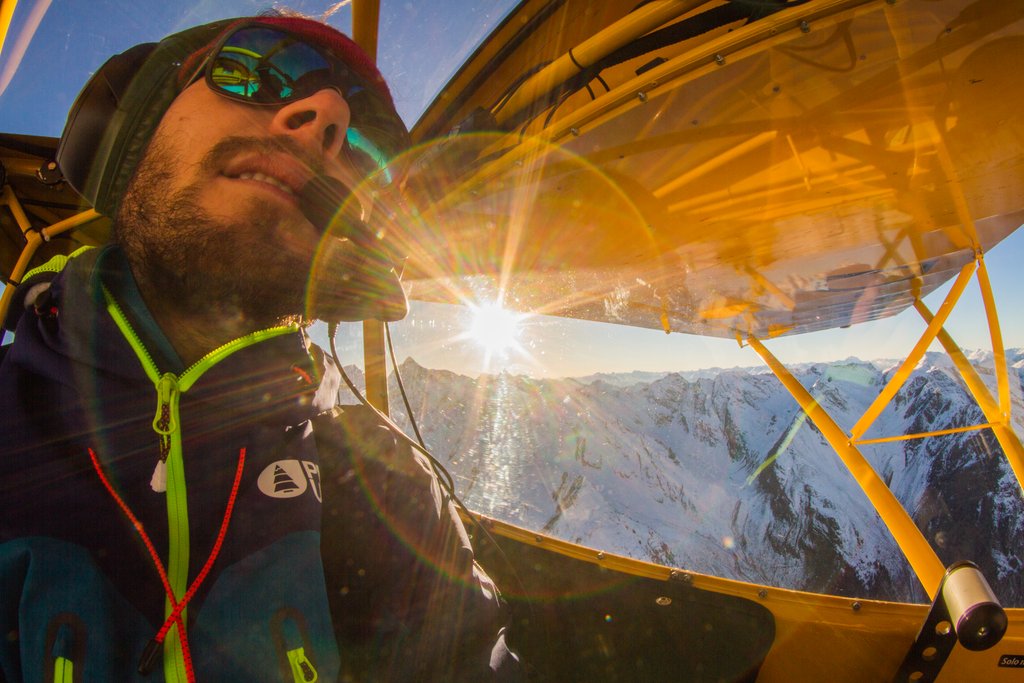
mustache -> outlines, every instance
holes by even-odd
[[[209,150],[200,163],[202,172],[215,172],[231,159],[239,154],[250,153],[269,155],[284,153],[295,158],[315,175],[324,174],[325,166],[322,156],[312,154],[304,147],[292,138],[283,136],[268,137],[228,136],[217,143]]]

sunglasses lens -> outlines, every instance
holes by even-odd
[[[394,109],[351,73],[345,64],[331,55],[308,44],[300,37],[272,27],[255,25],[241,27],[228,36],[208,64],[207,83],[214,90],[231,98],[255,104],[277,105],[307,97],[325,88],[335,88],[343,95],[349,107],[351,118],[346,137],[345,153],[356,168],[385,185],[392,180],[386,165],[406,147],[408,134],[404,125],[395,114]]]
[[[230,35],[212,62],[210,74],[213,86],[233,96],[250,100],[256,103],[276,103],[306,96],[321,88],[340,84],[332,82],[330,64],[316,49],[283,32],[263,27],[242,28]]]
[[[387,168],[389,161],[389,154],[360,130],[351,126],[346,133],[346,153],[353,165],[367,177],[380,172],[380,176],[373,176],[380,184],[389,184],[392,179]]]

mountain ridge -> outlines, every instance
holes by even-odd
[[[872,506],[819,431],[771,373],[737,370],[705,374],[668,373],[627,384],[604,376],[585,383],[576,378],[536,379],[508,373],[471,378],[425,368],[411,361],[400,368],[417,419],[429,447],[453,473],[461,496],[476,511],[589,546],[688,570],[769,585],[864,598],[927,602],[924,591]],[[1024,511],[1020,486],[989,429],[861,447],[861,452],[904,505],[945,564],[966,558],[979,564],[1005,606],[1024,604],[1021,564]],[[986,421],[945,354],[928,353],[864,437],[921,433]],[[849,430],[890,379],[897,362],[849,360],[800,364],[790,369],[842,428]],[[1021,389],[1024,353],[1008,351],[1015,431],[1023,433]],[[991,352],[970,354],[981,377],[995,391]],[[400,424],[408,423],[403,407],[392,410]]]

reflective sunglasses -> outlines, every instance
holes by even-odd
[[[300,36],[271,25],[252,23],[241,25],[224,35],[210,52],[189,83],[195,82],[202,75],[208,87],[219,95],[255,106],[278,106],[308,97],[325,88],[335,89],[344,97],[350,109],[351,117],[343,151],[360,173],[385,185],[392,180],[387,164],[407,147],[408,134],[404,125],[390,105],[340,58],[327,49],[308,43]]]

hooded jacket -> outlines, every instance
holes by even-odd
[[[425,462],[402,448],[369,417],[349,407],[337,417],[338,372],[328,361],[321,377],[297,326],[260,331],[229,343],[185,369],[146,310],[118,248],[107,247],[51,264],[21,285],[28,302],[0,368],[0,629],[0,681],[185,681],[190,663],[199,681],[504,680],[519,671],[501,632],[502,613],[494,586],[474,561],[464,528]],[[179,624],[161,627],[187,595]],[[148,651],[151,672],[138,673]]]

